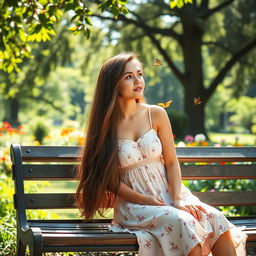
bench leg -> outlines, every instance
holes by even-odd
[[[36,248],[36,246],[31,246],[29,247],[30,255],[31,256],[42,256],[42,249],[40,248]]]
[[[33,227],[31,228],[32,232],[33,238],[31,239],[29,244],[30,256],[42,256],[43,247],[42,238],[42,233],[39,227]]]
[[[20,240],[19,241],[18,239],[17,244],[16,256],[25,256],[26,246],[22,244]]]

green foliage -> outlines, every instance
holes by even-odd
[[[254,125],[252,125],[251,130],[252,134],[255,134],[256,136],[256,124]]]
[[[192,5],[193,1],[194,0],[170,0],[170,8],[174,8],[176,7],[180,8],[184,6],[184,4],[189,3],[191,3]]]
[[[0,195],[1,193],[0,202],[0,256],[6,256],[15,255],[16,247],[16,215],[15,211],[13,207],[13,198],[14,190],[13,181],[9,173],[4,167],[4,165],[0,165]],[[27,212],[27,219],[47,219],[50,217],[49,214],[43,211],[31,211]],[[47,185],[47,182],[41,182],[39,183],[33,183],[25,184],[25,191],[30,192],[34,192],[43,187]],[[59,216],[54,215],[55,219]]]
[[[37,42],[51,40],[51,37],[56,34],[55,25],[61,22],[65,16],[65,14],[69,15],[72,14],[67,24],[71,23],[69,30],[73,32],[76,35],[82,32],[89,40],[91,33],[91,27],[93,25],[90,17],[94,14],[89,8],[87,3],[82,0],[69,0],[65,1],[61,0],[56,1],[52,0],[30,1],[22,0],[14,1],[4,0],[0,2],[0,68],[9,73],[13,71],[13,70],[20,71],[18,64],[20,63],[26,58],[32,57],[30,42]],[[101,0],[101,3],[93,3],[103,12],[108,9],[113,15],[116,20],[120,14],[127,14],[128,10],[125,6],[129,0]],[[192,3],[192,0],[170,0],[170,8],[181,7],[186,3]]]
[[[185,181],[184,183],[189,187],[191,191],[199,191],[203,192],[208,191],[249,191],[255,190],[256,186],[256,180],[249,180],[245,179],[241,180],[237,180],[201,180]],[[225,213],[225,215],[229,216],[242,215],[240,216],[251,215],[255,215],[256,213],[256,208],[255,206],[251,207],[244,206],[238,207],[231,206],[227,207],[219,207],[219,209]],[[227,164],[232,164],[230,163],[224,163]]]
[[[12,213],[8,213],[5,217],[1,218],[0,225],[0,251],[2,256],[6,255],[7,256],[11,255],[15,255],[16,247],[16,219],[14,214]]]
[[[169,118],[171,122],[173,133],[176,137],[178,139],[183,139],[187,132],[188,128],[188,120],[187,116],[184,112],[174,111],[169,108],[167,111]]]
[[[49,128],[48,126],[43,119],[39,119],[37,120],[33,123],[31,127],[32,129],[33,134],[38,142],[41,144],[42,144],[44,137],[46,137],[49,133]]]
[[[26,58],[31,57],[31,51],[30,42],[37,41],[37,42],[49,40],[55,35],[55,24],[60,23],[65,13],[73,12],[73,16],[69,19],[73,26],[69,28],[74,34],[78,34],[82,32],[89,38],[91,33],[90,27],[92,24],[90,17],[92,13],[86,5],[84,1],[80,0],[75,1],[73,0],[65,1],[61,0],[55,1],[51,0],[39,1],[25,1],[27,0],[11,1],[5,0],[0,3],[0,68],[10,73],[14,70],[19,71],[18,63],[20,63]],[[125,14],[129,11],[125,8],[126,1],[107,0],[103,0],[99,7],[103,11],[109,8],[116,18],[121,13]]]
[[[237,125],[238,126],[243,127],[245,132],[253,133],[253,126],[256,125],[256,96],[255,98],[251,98],[246,96],[241,96],[241,97],[237,99],[233,99],[228,103],[229,109],[234,111],[234,114],[230,117],[230,121]]]

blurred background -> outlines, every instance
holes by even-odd
[[[119,6],[125,5],[130,13],[122,12],[118,19],[113,16],[119,10],[106,8],[103,13],[99,9],[99,4],[95,1],[85,1],[91,12],[85,23],[80,20],[83,1],[66,1],[69,5],[63,11],[46,6],[52,1],[36,1],[32,11],[27,5],[16,5],[16,21],[7,25],[11,9],[4,0],[1,4],[1,14],[6,23],[0,21],[1,33],[10,35],[10,41],[7,53],[3,53],[0,39],[0,192],[3,196],[0,200],[1,231],[0,240],[0,252],[11,256],[15,249],[15,214],[12,201],[13,187],[9,149],[10,143],[19,143],[23,145],[83,145],[84,137],[84,130],[100,67],[109,57],[124,51],[134,51],[144,66],[146,86],[145,95],[149,104],[155,104],[173,101],[166,109],[172,124],[176,146],[255,146],[256,141],[256,0],[194,0],[180,8],[170,8],[170,2],[166,0],[132,0],[128,1],[118,1]],[[212,180],[188,182],[185,184],[195,191],[220,190],[247,190],[254,189],[256,184],[247,180],[226,180],[222,182]],[[63,187],[68,192],[75,191],[76,183],[63,182],[59,184],[43,182],[35,184],[26,183],[26,192],[62,191]],[[44,218],[57,217],[78,217],[77,211],[60,211],[54,214],[48,212],[28,213],[32,217]],[[255,214],[256,209],[245,207],[224,207],[223,211],[226,215]],[[25,15],[28,24],[30,19],[37,21],[29,35],[18,22],[18,16]],[[12,44],[17,40],[30,45],[18,50],[19,55],[30,51],[32,57],[12,57],[11,53],[17,51]]]
[[[71,32],[73,24],[70,19],[75,14],[71,10],[63,15],[60,23],[54,27],[56,35],[44,42],[42,33],[38,32],[31,44],[33,58],[25,58],[23,62],[18,64],[18,72],[10,66],[8,72],[0,71],[0,120],[7,122],[15,129],[23,125],[24,132],[36,135],[36,131],[46,126],[43,136],[50,135],[57,129],[72,127],[83,129],[92,99],[99,69],[105,60],[114,55],[123,51],[133,51],[138,55],[145,68],[146,90],[145,95],[150,105],[173,100],[173,104],[167,110],[174,129],[175,137],[181,140],[187,135],[205,134],[208,139],[216,141],[216,134],[227,134],[227,136],[218,135],[220,139],[229,141],[230,134],[240,134],[232,138],[239,137],[238,142],[251,145],[255,143],[256,125],[256,66],[255,62],[256,48],[256,4],[254,0],[227,1],[230,3],[223,6],[223,1],[211,0],[213,1],[194,1],[194,4],[187,4],[182,8],[170,9],[168,1],[129,1],[126,6],[130,12],[125,15],[121,14],[118,20],[111,16],[112,12],[105,11],[102,15],[96,4],[90,4],[90,9],[93,10],[91,36],[89,40],[82,33],[75,35]],[[42,142],[37,136],[37,141]],[[53,141],[58,144],[63,142]]]

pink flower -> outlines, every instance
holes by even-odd
[[[144,246],[148,248],[152,247],[151,246],[151,241],[153,240],[150,239],[148,240],[146,240],[146,242]]]
[[[194,141],[194,137],[191,135],[187,135],[187,137],[186,135],[184,139],[186,143],[190,143]]]
[[[173,231],[173,225],[168,225],[170,226],[165,227],[165,229],[168,234]]]
[[[137,217],[139,221],[143,221],[145,218],[146,217],[142,216],[138,215]]]

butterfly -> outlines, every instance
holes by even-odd
[[[194,105],[198,105],[202,103],[202,101],[201,97],[194,97]]]
[[[161,61],[159,59],[155,59],[157,60],[153,63],[154,66],[158,66],[162,65]]]
[[[164,103],[157,103],[157,105],[162,106],[160,107],[166,108],[170,106],[173,102],[173,100],[169,100],[171,101],[168,101]]]

